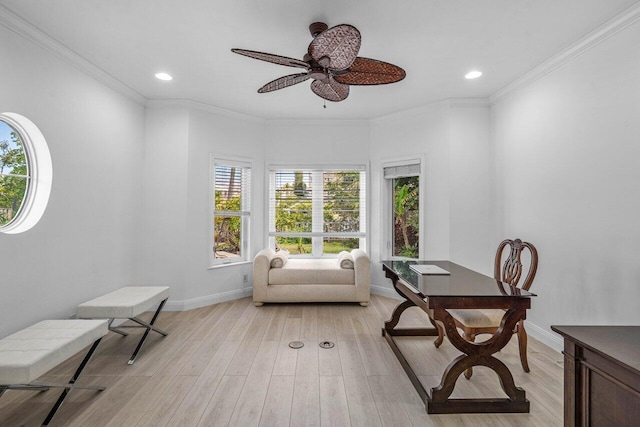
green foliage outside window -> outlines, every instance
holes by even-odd
[[[323,233],[360,232],[360,172],[323,172]],[[312,212],[313,204],[311,199],[312,189],[304,181],[305,175],[310,184],[310,172],[294,172],[294,183],[285,183],[276,188],[275,197],[276,214],[275,219],[275,227],[277,232],[312,232]],[[288,251],[292,254],[312,254],[312,239],[308,237],[286,237],[278,236],[276,239],[277,247]],[[326,236],[323,239],[323,253],[336,254],[344,250],[349,250],[359,247],[359,238],[342,238]]]
[[[397,178],[393,180],[394,221],[393,246],[393,255],[414,258],[419,258],[419,177],[415,176],[411,177]]]
[[[0,141],[0,226],[8,224],[17,214],[23,202],[27,188],[28,181],[27,174],[27,162],[26,155],[21,138],[17,132],[11,130],[10,135],[11,141],[7,140]]]
[[[224,258],[232,256],[240,256],[241,239],[240,235],[241,223],[241,217],[237,216],[222,216],[216,215],[214,218],[214,237],[216,258]],[[216,190],[216,210],[235,211],[240,211],[240,197],[225,200],[220,197],[220,192]]]

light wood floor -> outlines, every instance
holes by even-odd
[[[398,301],[373,295],[371,304],[365,308],[355,304],[271,304],[255,308],[249,297],[185,312],[163,312],[156,323],[171,334],[165,338],[153,333],[133,366],[126,363],[138,340],[138,334],[127,337],[111,334],[104,339],[78,383],[108,386],[104,392],[73,390],[51,425],[91,426],[350,426],[562,426],[563,376],[562,355],[533,339],[529,339],[530,374],[523,373],[520,365],[515,337],[498,356],[512,370],[517,385],[524,388],[531,403],[531,414],[512,414],[428,415],[415,390],[381,334],[381,328]],[[61,391],[52,389],[46,392],[8,391],[0,400],[0,426],[39,425]],[[433,338],[398,338],[402,349],[426,387],[437,386],[446,365],[459,353],[446,339],[440,350],[433,347]],[[459,377],[454,397],[504,396],[494,372],[477,367],[471,380]],[[67,382],[79,362],[83,352],[48,373],[41,380]],[[401,326],[416,326],[428,324],[424,314],[413,308],[404,313]],[[306,345],[300,350],[289,349],[288,342],[301,339]],[[320,349],[318,343],[325,340],[336,342],[334,349]]]

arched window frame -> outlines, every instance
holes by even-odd
[[[0,114],[0,120],[12,127],[20,136],[27,161],[28,180],[26,193],[19,211],[16,216],[7,224],[0,227],[0,233],[15,234],[27,231],[37,224],[43,215],[48,203],[52,184],[52,165],[51,156],[44,136],[35,124],[27,118],[16,113],[6,112]]]

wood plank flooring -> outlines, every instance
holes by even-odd
[[[353,304],[269,304],[255,308],[250,297],[184,312],[162,312],[156,324],[170,334],[164,338],[152,332],[133,366],[126,365],[142,331],[132,329],[129,338],[110,333],[103,341],[78,383],[106,385],[104,392],[73,390],[51,424],[55,426],[419,426],[561,426],[563,414],[563,374],[562,355],[529,337],[530,375],[522,371],[515,337],[498,356],[512,371],[517,385],[524,388],[531,403],[531,414],[428,415],[415,390],[381,334],[382,325],[399,301],[374,295],[368,308]],[[437,385],[446,366],[459,352],[446,340],[438,350],[433,345],[434,337],[398,337],[402,350],[427,389]],[[0,398],[0,426],[35,426],[40,424],[61,391],[52,389],[46,392],[10,391]],[[503,396],[496,375],[487,368],[475,368],[472,380],[459,379],[453,397]],[[84,351],[42,376],[41,381],[67,382],[83,356]],[[401,326],[428,326],[425,314],[414,308],[403,313]],[[302,340],[306,346],[298,350],[288,348],[288,342]],[[325,340],[336,342],[333,349],[321,349],[318,343]]]

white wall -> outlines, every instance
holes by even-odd
[[[369,160],[369,121],[330,121],[322,120],[314,121],[270,120],[267,127],[266,148],[265,158],[268,164],[297,164],[316,165],[350,163],[367,164]]]
[[[382,210],[382,164],[386,161],[402,158],[415,158],[420,155],[425,157],[424,175],[420,184],[425,186],[425,198],[424,205],[419,207],[424,218],[425,239],[424,258],[431,259],[449,259],[450,241],[449,225],[450,221],[449,204],[450,167],[449,128],[450,114],[448,102],[443,102],[372,121],[370,154],[371,158],[371,234],[372,286],[391,289],[390,281],[384,278],[379,261],[387,255],[382,249],[386,241],[379,231],[384,230]]]
[[[264,158],[264,121],[212,109],[207,110],[196,104],[175,102],[149,102],[146,113],[145,163],[145,204],[143,214],[143,233],[141,239],[143,259],[139,266],[137,279],[140,283],[166,285],[172,288],[168,309],[188,309],[244,296],[251,285],[251,264],[226,266],[210,269],[208,256],[211,249],[209,222],[210,218],[210,154],[253,161],[253,193],[251,257],[262,247],[263,200],[262,182]],[[243,274],[249,274],[249,283],[243,283]]]
[[[139,266],[137,278],[139,282],[167,285],[173,287],[168,309],[187,309],[243,296],[250,292],[252,280],[252,265],[246,264],[208,268],[210,245],[209,222],[210,216],[209,171],[211,154],[225,158],[249,160],[253,162],[252,180],[251,257],[267,244],[265,214],[268,190],[264,164],[369,164],[369,122],[283,121],[266,121],[194,104],[168,101],[149,103],[146,114],[145,171],[144,176],[145,202],[141,243],[143,261]],[[248,284],[242,281],[245,274],[249,276]]]
[[[456,100],[450,102],[450,135],[449,139],[450,157],[450,260],[487,275],[493,276],[493,260],[496,247],[502,239],[493,242],[491,232],[494,226],[491,195],[491,167],[492,163],[490,137],[490,110],[487,102],[482,100]]]
[[[133,281],[136,255],[137,228],[140,208],[143,125],[143,107],[132,102],[18,35],[0,25],[0,49],[2,56],[0,63],[0,111],[11,111],[27,116],[39,127],[48,142],[53,162],[53,185],[49,204],[40,222],[32,230],[16,235],[0,234],[0,337],[46,318],[65,318],[74,313],[77,304]]]
[[[495,104],[492,109],[493,140],[495,152],[495,181],[498,230],[496,236],[516,236],[534,243],[540,253],[540,266],[532,290],[538,294],[528,315],[529,321],[546,331],[554,324],[640,324],[638,305],[640,298],[640,224],[638,213],[640,206],[640,80],[640,24],[636,23],[603,41],[544,77]]]
[[[188,158],[189,112],[185,108],[147,108],[145,115],[145,133],[143,174],[144,202],[142,210],[137,214],[141,217],[140,254],[140,262],[136,271],[137,285],[149,284],[171,287],[170,301],[183,301],[185,293],[185,258],[187,219],[186,209],[188,189]]]
[[[251,244],[249,260],[263,247],[261,232],[264,218],[264,193],[262,189],[262,182],[264,159],[264,136],[265,130],[264,121],[241,116],[235,116],[192,110],[190,115],[189,136],[188,188],[186,210],[187,227],[186,232],[187,247],[185,248],[186,284],[185,299],[189,301],[209,295],[217,295],[219,300],[247,295],[239,293],[243,288],[250,289],[252,281],[252,265],[248,264],[207,269],[209,260],[208,256],[212,243],[209,239],[209,214],[210,210],[209,183],[210,154],[225,157],[248,159],[252,160],[252,189]],[[249,275],[247,284],[242,282],[244,273]]]

